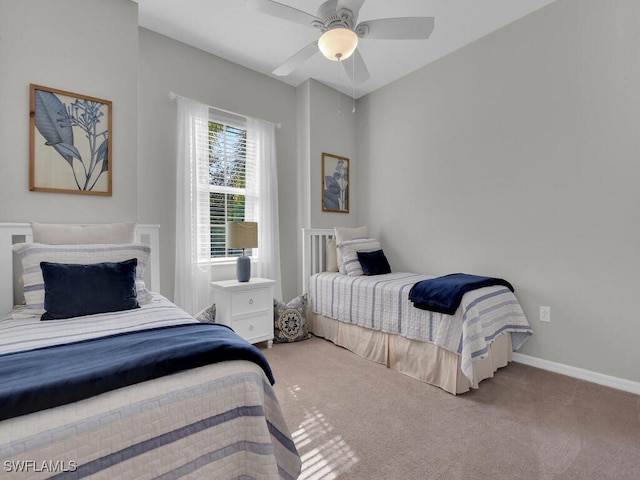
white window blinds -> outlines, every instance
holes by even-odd
[[[255,221],[256,202],[258,201],[254,186],[256,182],[256,149],[254,143],[247,134],[246,122],[230,120],[224,116],[211,113],[208,131],[209,153],[209,209],[211,232],[211,258],[233,257],[240,254],[241,250],[229,249],[226,244],[226,222],[243,221]]]

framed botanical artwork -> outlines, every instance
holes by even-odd
[[[349,159],[347,158],[323,152],[322,157],[322,211],[328,212],[349,213],[349,182],[350,178],[349,165]]]
[[[112,163],[111,159],[112,125],[112,102],[106,100],[31,84],[30,89],[30,164],[29,187],[31,191],[70,193],[110,196],[112,192]]]

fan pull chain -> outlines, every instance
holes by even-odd
[[[341,96],[338,91],[337,100],[338,107],[337,112],[340,117],[341,113]],[[340,82],[341,78],[340,79],[340,74],[338,74],[338,83]]]
[[[355,62],[356,60],[354,56],[352,64],[352,100],[353,104],[352,109],[352,113],[355,113],[355,79]]]

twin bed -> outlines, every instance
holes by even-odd
[[[408,299],[413,285],[434,276],[400,272],[366,275],[359,272],[354,275],[326,270],[336,249],[336,231],[332,229],[303,229],[303,289],[309,297],[308,327],[311,332],[370,360],[387,366],[416,379],[439,387],[452,394],[460,394],[479,387],[479,383],[510,362],[512,351],[519,349],[532,332],[520,305],[512,291],[501,285],[484,287],[465,294],[459,307],[453,315],[416,308]],[[366,246],[372,239],[353,243]],[[337,238],[337,245],[348,245],[351,241],[340,242]]]
[[[199,322],[158,293],[158,226],[137,226],[133,244],[65,246],[35,244],[30,224],[0,224],[0,310],[0,467],[11,478],[107,478],[111,479],[180,478],[233,478],[296,479],[302,465],[272,386],[273,376],[261,352],[240,339],[226,327]],[[69,264],[106,262],[119,264],[132,254],[136,257],[135,284],[139,308],[65,318],[41,321],[42,280],[34,277],[34,265],[43,260],[63,261]],[[27,305],[12,309],[21,296],[13,290],[24,291]],[[15,268],[24,270],[17,276],[10,274]],[[222,351],[233,351],[230,356],[219,356]],[[53,309],[50,296],[44,305]],[[30,245],[14,247],[17,242]],[[18,288],[16,278],[23,280]]]

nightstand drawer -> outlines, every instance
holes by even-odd
[[[263,288],[234,292],[231,295],[231,315],[233,316],[249,314],[267,310],[272,305],[272,301],[269,297],[270,289],[264,288]]]
[[[272,322],[265,321],[265,314],[253,317],[249,317],[241,319],[234,319],[231,326],[238,335],[250,341],[255,338],[268,336],[266,337],[273,338],[273,329]]]

